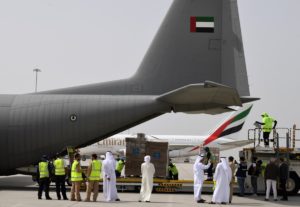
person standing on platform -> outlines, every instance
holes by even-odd
[[[80,154],[75,154],[73,164],[72,162],[71,171],[71,180],[72,184],[71,191],[71,201],[81,201],[80,190],[81,184],[83,180],[82,173],[81,164],[80,166],[80,161],[81,157]]]
[[[64,200],[68,200],[67,196],[66,195],[65,179],[66,177],[67,166],[65,162],[62,158],[59,153],[56,156],[56,158],[53,163],[54,168],[56,189],[57,199],[60,200],[61,200],[61,193]]]
[[[269,136],[272,130],[276,128],[277,122],[274,118],[270,117],[265,111],[261,116],[262,116],[262,122],[261,122],[256,121],[255,123],[261,125],[262,125],[262,129],[263,133],[264,144],[266,148],[269,148]],[[274,127],[273,125],[274,122]]]
[[[225,204],[229,203],[230,191],[230,184],[232,177],[232,172],[230,168],[226,158],[222,157],[221,160],[221,162],[216,166],[216,170],[214,176],[214,181],[216,182],[216,186],[214,191],[211,203],[212,204],[218,203],[219,204]]]
[[[234,174],[236,170],[236,165],[234,161],[234,159],[231,155],[228,159],[229,161],[229,166],[231,170],[232,176],[230,184],[230,192],[229,203],[233,202],[232,201],[233,193],[233,187],[235,179],[235,175],[234,177],[235,174]]]
[[[150,202],[150,199],[153,187],[153,177],[155,173],[155,169],[153,164],[150,162],[151,158],[148,154],[147,156],[144,157],[144,163],[142,163],[141,167],[142,179],[142,183],[140,193],[140,197],[139,202],[143,202],[142,201],[146,202]]]
[[[205,200],[201,198],[202,189],[204,180],[205,180],[204,174],[204,170],[208,169],[211,165],[211,163],[209,163],[206,165],[204,164],[205,160],[204,156],[203,155],[199,155],[196,159],[196,160],[193,167],[194,175],[194,198],[197,203],[204,203],[205,201]]]
[[[109,150],[107,153],[106,151],[106,155],[105,159],[102,164],[103,185],[103,194],[106,201],[120,201],[120,200],[117,194],[116,181],[115,169],[116,167],[116,162],[111,152]]]
[[[97,155],[96,154],[92,154],[92,160],[87,170],[87,176],[88,184],[86,193],[87,198],[86,196],[85,202],[90,202],[91,191],[92,192],[93,190],[93,202],[96,202],[98,196],[99,190],[99,183],[101,175],[102,164],[100,160],[97,159]]]
[[[283,197],[279,200],[284,201],[288,201],[288,197],[286,189],[287,180],[289,176],[289,169],[288,165],[285,161],[285,159],[281,157],[280,160],[279,175],[280,187],[282,191],[282,195]]]
[[[45,193],[46,200],[52,200],[52,199],[49,195],[50,176],[51,169],[49,164],[48,157],[45,155],[43,155],[40,162],[38,163],[37,172],[37,177],[39,186],[38,191],[38,199],[42,199],[42,193],[44,189]]]

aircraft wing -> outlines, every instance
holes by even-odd
[[[190,147],[194,147],[194,145],[185,145],[187,144],[183,145],[179,145],[181,144],[175,145],[177,144],[171,144],[173,145],[169,145],[169,151],[176,150],[184,149],[185,148]]]
[[[221,146],[233,148],[245,146],[251,144],[253,144],[254,141],[252,140],[239,140],[241,141],[236,141],[224,143],[220,143],[219,145]]]

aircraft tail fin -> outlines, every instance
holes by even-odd
[[[145,89],[150,86],[156,94],[158,94],[191,84],[198,83],[203,83],[206,81],[211,81],[237,89],[240,96],[249,96],[249,88],[241,32],[237,3],[237,0],[175,0],[168,12],[156,35],[138,70],[133,79],[137,81],[141,81],[146,82]]]
[[[237,0],[174,0],[167,14],[140,65],[135,75],[128,79],[119,80],[107,82],[42,92],[39,93],[50,94],[78,94],[133,95],[160,95],[191,84],[195,84],[204,83],[209,81],[235,89],[239,96],[249,96],[249,88],[242,39],[238,10],[237,4]]]
[[[230,115],[215,128],[205,140],[202,145],[206,145],[215,140],[221,137],[223,137],[231,135],[240,131],[245,123],[246,119],[250,112],[253,106],[253,104],[249,104],[239,108],[237,111],[230,113]]]
[[[231,113],[213,130],[201,144],[201,146],[205,146],[219,138],[222,137],[228,136],[238,132],[241,130],[244,124],[246,119],[250,112],[253,106],[253,104],[246,104],[242,107],[241,107],[236,111]],[[195,146],[194,148],[189,151],[193,151],[196,150],[200,148],[200,146]]]

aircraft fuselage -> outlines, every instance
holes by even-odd
[[[28,165],[38,161],[42,154],[53,156],[54,154],[63,150],[65,146],[83,147],[93,143],[113,134],[162,114],[171,111],[168,106],[158,101],[152,96],[120,96],[116,95],[112,96],[106,95],[0,95],[0,123],[1,169],[0,173],[3,174],[18,167]]]

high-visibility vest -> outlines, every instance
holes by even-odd
[[[73,164],[72,162],[71,175],[71,181],[75,182],[77,181],[81,181],[83,180],[82,176],[82,172],[77,172],[77,165],[79,165],[79,162],[76,160],[74,160]]]
[[[91,173],[88,179],[92,181],[98,181],[100,180],[100,176],[101,172],[102,164],[100,160],[93,160],[92,162],[92,166]]]
[[[264,161],[263,162],[261,165],[261,171],[262,177],[265,177],[265,171],[266,169],[267,163],[268,162]]]
[[[42,161],[43,162],[39,162],[39,178],[47,178],[49,177],[48,162]]]
[[[171,166],[167,167],[169,168],[169,171],[171,171],[172,175],[177,175],[178,173],[178,171],[175,165],[173,164],[172,168]]]
[[[55,170],[55,175],[65,175],[65,171],[64,160],[59,158],[55,160],[53,164],[54,164]]]
[[[116,168],[116,172],[117,170],[120,174],[121,173],[123,168],[125,164],[124,161],[120,160],[117,162]]]
[[[264,116],[262,120],[263,124],[264,122],[263,128],[263,132],[270,132],[272,131],[272,127],[274,120],[272,117],[268,116]]]

